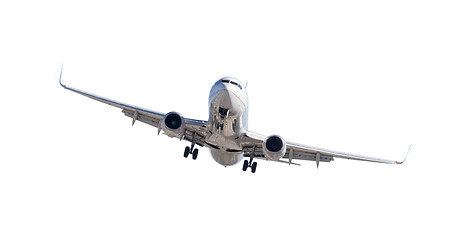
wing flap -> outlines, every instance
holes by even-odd
[[[285,159],[290,159],[289,152],[290,149],[293,149],[293,152],[292,159],[299,160],[316,161],[317,157],[317,152],[313,152],[303,151],[302,149],[291,147],[293,146],[288,145],[286,154],[282,157]],[[333,156],[327,154],[321,153],[320,152],[319,161],[322,162],[328,162],[333,161]]]
[[[133,119],[133,125],[135,121],[140,121],[147,124],[158,128],[162,119],[163,118],[155,117],[149,114],[144,114],[142,111],[141,113],[133,110],[127,109],[123,109],[122,112],[123,113],[128,117]]]

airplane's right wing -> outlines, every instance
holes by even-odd
[[[137,121],[139,121],[157,128],[159,134],[162,129],[161,124],[166,114],[159,112],[143,108],[113,100],[90,93],[65,85],[61,83],[62,69],[59,81],[60,85],[64,88],[71,91],[103,103],[122,109],[122,112],[128,117],[132,119],[132,125]],[[183,118],[185,127],[184,132],[180,135],[174,136],[192,142],[200,146],[205,146],[210,147],[206,144],[205,139],[208,133],[206,129],[207,121],[203,120],[196,120],[187,118]]]

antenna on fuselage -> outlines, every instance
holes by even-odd
[[[247,79],[245,86],[246,89],[248,85],[248,81]]]

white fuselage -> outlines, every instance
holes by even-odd
[[[211,89],[209,99],[209,111],[208,130],[211,134],[206,139],[207,143],[214,146],[211,149],[211,154],[215,161],[222,165],[227,166],[233,165],[239,162],[243,157],[242,147],[239,142],[239,138],[248,130],[248,95],[245,86],[237,79],[230,77],[225,77],[216,82]]]

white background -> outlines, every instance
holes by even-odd
[[[461,9],[458,1],[400,1],[171,1],[167,3],[148,1],[77,1],[1,1],[0,6],[0,98],[1,102],[0,149],[0,239],[365,239],[460,239],[460,208],[459,183],[461,179],[459,149],[461,129],[459,82],[461,75]],[[225,168],[214,162],[207,149],[200,149],[199,160],[183,159],[182,154],[187,143],[157,135],[155,128],[138,122],[131,128],[131,121],[117,109],[62,89],[58,83],[60,64],[64,62],[63,83],[103,96],[163,112],[175,110],[190,118],[208,119],[207,104],[209,89],[219,78],[229,75],[247,81],[250,100],[250,130],[263,134],[279,134],[290,141],[366,155],[402,160],[409,144],[413,146],[406,163],[398,166],[343,160],[321,165],[317,171],[314,162],[305,162],[299,167],[260,161],[257,173],[241,172],[241,165]]]

